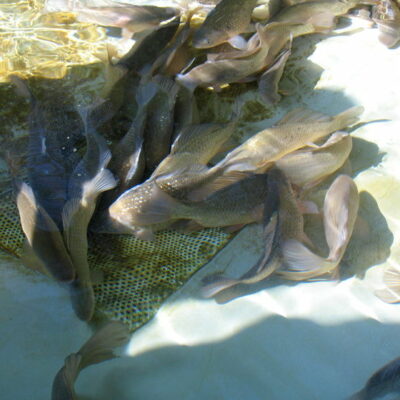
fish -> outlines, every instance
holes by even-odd
[[[400,356],[385,365],[370,376],[363,389],[351,396],[348,400],[373,400],[382,398],[386,395],[392,393],[400,393]]]
[[[127,326],[120,322],[114,321],[110,321],[97,330],[78,351],[67,356],[62,367],[58,372],[53,380],[51,398],[53,400],[78,400],[78,396],[75,391],[74,384],[81,371],[89,366],[109,360],[118,357],[114,352],[115,348],[125,345],[129,339],[129,332]]]
[[[70,285],[71,298],[73,307],[78,317],[83,320],[87,321],[91,319],[94,313],[95,301],[87,255],[88,250],[87,231],[88,226],[96,207],[96,201],[101,193],[114,188],[117,182],[110,170],[106,169],[111,157],[111,153],[107,146],[106,142],[96,131],[87,119],[87,110],[82,110],[82,118],[85,123],[85,133],[87,144],[86,153],[69,178],[68,191],[69,198],[64,207],[62,212],[64,239],[76,271],[76,278]]]
[[[312,252],[301,243],[296,240],[291,240],[285,243],[283,250],[284,262],[288,269],[278,272],[287,279],[298,280],[309,279],[329,273],[335,272],[345,252],[353,231],[359,207],[359,196],[357,187],[352,179],[346,175],[339,175],[330,186],[325,196],[323,213],[324,215],[324,228],[325,236],[329,249],[329,256],[325,259]]]
[[[144,148],[146,169],[150,174],[157,166],[168,154],[170,150],[174,125],[174,108],[177,96],[179,90],[179,86],[172,79],[158,75],[155,80],[159,88],[158,92],[154,97],[147,108],[146,131],[144,139]]]
[[[352,8],[360,4],[360,0],[321,0],[319,1],[308,1],[283,8],[279,13],[275,15],[272,21],[278,22],[295,23],[311,23],[318,32],[328,32],[334,28],[336,24],[336,17],[347,13]]]
[[[152,225],[167,223],[181,219],[191,219],[196,226],[209,227],[218,227],[248,224],[260,220],[262,216],[263,203],[267,192],[267,180],[265,175],[257,174],[242,179],[211,194],[204,200],[196,202],[183,202],[175,199],[163,191],[156,185],[152,185],[141,191],[140,196],[125,193],[109,208],[110,216],[125,226],[132,227],[138,226],[151,228]],[[154,198],[151,203],[145,202],[145,196]]]
[[[195,67],[185,74],[178,74],[176,78],[177,82],[193,91],[197,87],[213,87],[218,89],[222,86],[234,82],[241,82],[255,80],[257,73],[267,68],[275,61],[276,57],[291,37],[295,37],[306,34],[316,32],[312,24],[303,24],[271,23],[264,27],[260,24],[256,25],[257,33],[259,40],[258,47],[251,45],[248,49],[244,51],[244,56],[239,54],[234,56],[236,58],[218,59],[215,61],[208,61]]]
[[[28,251],[30,250],[38,259],[40,263],[39,270],[47,271],[53,278],[61,282],[70,283],[75,279],[75,268],[68,252],[65,246],[61,232],[54,221],[43,207],[39,204],[31,187],[27,184],[23,182],[16,182],[16,202],[20,218],[21,225],[27,241]],[[28,267],[32,264],[27,264]],[[26,257],[30,259],[33,257]]]
[[[282,170],[291,182],[304,190],[311,188],[333,173],[341,167],[349,157],[352,147],[352,139],[350,135],[345,132],[335,132],[322,146],[315,148],[307,148],[293,152],[276,161],[275,165]]]
[[[267,178],[268,190],[264,205],[263,216],[263,237],[265,245],[263,253],[253,267],[238,279],[229,278],[222,275],[213,275],[205,277],[202,281],[201,295],[205,298],[210,298],[227,289],[240,284],[244,284],[249,285],[265,279],[273,273],[281,265],[281,258],[279,252],[279,244],[281,237],[279,226],[280,222],[279,215],[279,211],[280,197],[277,177],[280,178],[282,177],[276,173],[276,170],[271,170]]]
[[[381,0],[373,9],[373,16],[372,20],[376,23],[380,32],[379,39],[383,44],[389,48],[395,47],[400,39],[400,9],[398,4],[391,0]]]
[[[259,21],[263,21],[264,23],[268,21],[278,12],[282,5],[281,4],[281,0],[263,0],[261,1],[257,1],[257,4],[252,13],[252,20]]]
[[[175,118],[175,125],[174,129],[173,138],[175,140],[180,131],[187,125],[192,125],[199,124],[200,122],[199,112],[196,100],[192,92],[187,89],[186,87],[180,86],[175,105],[174,114]]]
[[[299,108],[293,110],[288,113],[280,120],[276,126],[265,129],[257,133],[242,144],[227,154],[227,156],[212,168],[222,168],[226,171],[234,170],[237,171],[256,171],[263,168],[267,168],[271,163],[278,160],[284,156],[332,133],[358,121],[359,116],[363,111],[363,107],[354,107],[332,117],[311,110]]]
[[[62,230],[62,209],[67,199],[67,184],[69,175],[79,160],[76,147],[81,137],[82,124],[75,123],[74,118],[78,116],[76,109],[68,104],[68,97],[66,93],[61,94],[56,89],[52,92],[47,94],[40,101],[34,95],[26,82],[17,76],[12,76],[11,79],[16,88],[18,94],[30,100],[28,156],[27,161],[28,180],[35,196],[35,200],[47,213],[55,223],[58,228]],[[64,100],[55,101],[59,97]]]
[[[249,26],[252,12],[256,5],[257,0],[221,0],[207,16],[200,28],[194,33],[192,43],[193,47],[201,49],[211,48],[227,41],[246,31]]]
[[[152,178],[167,174],[185,167],[191,165],[199,164],[204,166],[220,151],[221,147],[233,134],[237,126],[238,120],[234,119],[232,122],[225,124],[209,123],[185,126],[180,132],[171,147],[170,153],[158,166],[152,174]]]
[[[146,121],[148,106],[157,93],[158,87],[155,83],[150,81],[139,86],[136,95],[136,101],[138,105],[138,109],[134,120],[129,130],[113,149],[112,154],[112,158],[108,166],[118,179],[118,186],[115,193],[113,190],[112,196],[116,195],[139,183],[144,171],[144,157],[143,152],[144,132]],[[111,194],[110,190],[106,195]]]
[[[169,22],[161,26],[140,40],[137,41],[132,47],[116,64],[117,67],[124,68],[134,74],[142,76],[149,72],[154,63],[177,32],[180,25],[180,18],[177,17]]]
[[[114,6],[82,7],[77,7],[72,10],[77,14],[77,20],[81,22],[87,22],[107,26],[119,27],[131,34],[123,36],[130,37],[132,33],[139,32],[159,26],[163,22],[177,16],[180,12],[178,8],[168,7],[160,7],[149,5],[137,5],[121,3],[110,3]]]

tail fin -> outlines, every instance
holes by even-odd
[[[359,117],[364,111],[364,107],[360,106],[355,106],[339,114],[334,117],[335,125],[335,129],[333,130],[340,130],[353,124],[359,121]]]
[[[216,296],[220,292],[237,284],[241,282],[239,280],[226,278],[221,275],[212,275],[204,278],[202,282],[204,286],[201,289],[201,293],[202,297],[206,298],[210,298]]]
[[[66,358],[64,365],[57,374],[53,382],[52,389],[52,400],[72,400],[77,399],[74,388],[74,384],[81,370],[88,366],[108,360],[116,357],[113,350],[117,347],[124,345],[129,339],[129,332],[127,326],[120,322],[111,321],[95,332],[92,336],[81,348],[77,353],[73,353]]]
[[[279,274],[290,280],[304,280],[309,279],[329,273],[331,273],[337,267],[338,263],[327,260],[315,254],[297,240],[289,239],[282,244],[282,251],[284,259],[284,263],[288,268],[285,270],[278,270]]]

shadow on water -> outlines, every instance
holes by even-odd
[[[200,399],[259,400],[263,399],[274,400],[343,400],[362,387],[370,375],[377,369],[400,354],[398,339],[400,326],[391,324],[384,325],[374,320],[363,320],[334,325],[322,325],[302,319],[288,319],[278,316],[260,321],[225,339],[211,343],[188,346],[184,345],[174,345],[151,350],[134,357],[115,360],[113,368],[101,371],[102,365],[90,368],[82,374],[77,385],[77,392],[98,400],[120,399],[160,400],[179,399],[191,400]],[[98,382],[98,386],[93,389],[93,382]],[[135,347],[134,337],[130,346]],[[379,348],[374,346],[379,342]]]

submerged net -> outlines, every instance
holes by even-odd
[[[205,264],[229,241],[233,234],[229,234],[221,229],[208,229],[190,234],[185,234],[172,231],[159,232],[153,242],[146,242],[129,235],[93,235],[90,240],[89,262],[92,269],[103,271],[104,278],[101,283],[94,286],[96,301],[96,311],[108,318],[121,320],[134,330],[140,327],[154,315],[165,299],[181,287],[189,278],[193,274]],[[21,258],[24,238],[20,225],[18,211],[11,192],[1,195],[0,208],[0,250]]]

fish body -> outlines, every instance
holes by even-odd
[[[71,282],[75,277],[75,268],[68,252],[65,246],[60,230],[44,208],[37,202],[33,191],[30,186],[25,183],[17,183],[16,203],[19,212],[22,229],[26,237],[30,248],[37,257],[44,268],[44,270],[49,272],[52,277],[62,282]]]
[[[325,259],[312,252],[297,240],[289,240],[283,248],[284,261],[288,269],[278,272],[288,279],[297,280],[309,279],[335,271],[343,256],[352,234],[359,207],[359,197],[356,185],[352,179],[345,175],[339,175],[331,185],[326,194],[324,202],[324,225],[325,235],[329,249],[329,256]]]
[[[304,187],[308,188],[318,183],[341,167],[347,159],[352,149],[352,140],[351,136],[345,133],[336,134],[336,140],[332,143],[323,146],[319,148],[312,148],[300,150],[287,155],[276,161],[276,166],[283,171],[290,181],[300,187]]]
[[[359,0],[322,0],[318,1],[308,1],[283,8],[272,20],[278,22],[305,23],[309,23],[313,25],[316,32],[329,32],[336,26],[336,17],[346,14],[349,10],[359,4]]]
[[[114,349],[123,345],[129,340],[129,333],[127,327],[120,322],[112,321],[105,325],[92,335],[90,339],[81,347],[77,353],[73,353],[66,357],[63,367],[58,372],[53,380],[52,389],[51,400],[78,400],[74,387],[75,382],[81,370],[89,366],[115,358]]]
[[[392,393],[400,393],[400,358],[396,358],[375,372],[368,380],[362,390],[352,396],[347,400],[375,400],[383,398],[386,395]]]
[[[95,209],[98,196],[104,191],[115,188],[116,182],[112,174],[106,167],[111,158],[111,154],[107,147],[105,140],[99,136],[92,126],[86,125],[87,150],[85,155],[73,172],[69,180],[69,199],[64,207],[63,212],[64,239],[76,271],[76,278],[71,284],[71,296],[73,306],[79,318],[83,320],[90,320],[94,312],[95,300],[87,257],[88,246],[87,235],[87,229]]]
[[[262,34],[262,28],[259,24],[257,30],[260,34],[261,43],[257,51],[247,57],[232,59],[212,61],[208,61],[192,69],[184,75],[178,74],[176,80],[181,84],[190,90],[194,90],[197,87],[207,87],[211,86],[215,87],[234,82],[240,82],[264,68],[266,59],[269,49],[267,40],[267,36]]]
[[[124,68],[137,74],[142,75],[148,72],[160,54],[165,48],[176,33],[180,24],[180,18],[176,18],[166,24],[161,26],[153,32],[146,36],[141,40],[135,43],[128,53],[121,58],[116,65]]]
[[[216,46],[227,41],[231,38],[241,33],[245,32],[249,25],[253,9],[256,6],[257,0],[221,0],[209,14],[204,22],[193,36],[193,46],[196,48],[208,48]]]
[[[266,177],[262,175],[254,175],[226,187],[212,194],[202,201],[196,202],[182,202],[175,199],[153,184],[136,188],[138,193],[124,194],[109,208],[111,217],[126,226],[149,226],[169,222],[180,219],[191,219],[203,227],[211,227],[226,226],[250,223],[261,219],[263,202],[267,189]],[[157,199],[157,201],[147,202],[148,198]]]
[[[159,76],[157,82],[159,87],[159,91],[154,97],[148,107],[146,125],[146,134],[144,140],[144,149],[146,165],[146,169],[150,172],[154,171],[158,164],[168,155],[170,150],[174,125],[174,109],[179,87],[174,81],[168,78]]]
[[[83,22],[88,22],[106,26],[111,26],[123,28],[131,32],[137,32],[156,27],[162,22],[172,18],[179,14],[179,10],[171,7],[161,7],[146,5],[141,6],[137,5],[118,3],[121,5],[106,7],[93,7],[77,8],[73,11],[77,13],[77,20]]]
[[[179,170],[188,166],[195,164],[206,165],[219,151],[222,146],[234,132],[237,122],[235,121],[228,124],[220,124],[210,123],[195,125],[190,125],[183,127],[174,142],[171,148],[170,154],[161,162],[153,173],[152,178],[156,177],[162,174],[171,173],[175,170]]]
[[[79,159],[76,153],[76,145],[81,136],[82,125],[75,123],[77,111],[63,102],[55,102],[55,98],[62,95],[56,92],[48,97],[39,100],[33,94],[25,81],[13,75],[12,80],[17,88],[17,92],[30,100],[31,111],[29,117],[29,137],[27,165],[29,183],[33,191],[36,201],[48,214],[60,230],[62,226],[61,215],[62,209],[67,199],[67,187],[69,175]]]
[[[349,125],[357,121],[359,114],[363,111],[363,107],[354,107],[333,117],[330,117],[310,110],[296,109],[288,113],[276,126],[260,131],[231,152],[219,163],[213,168],[223,168],[227,170],[253,171],[264,167],[288,154]]]

